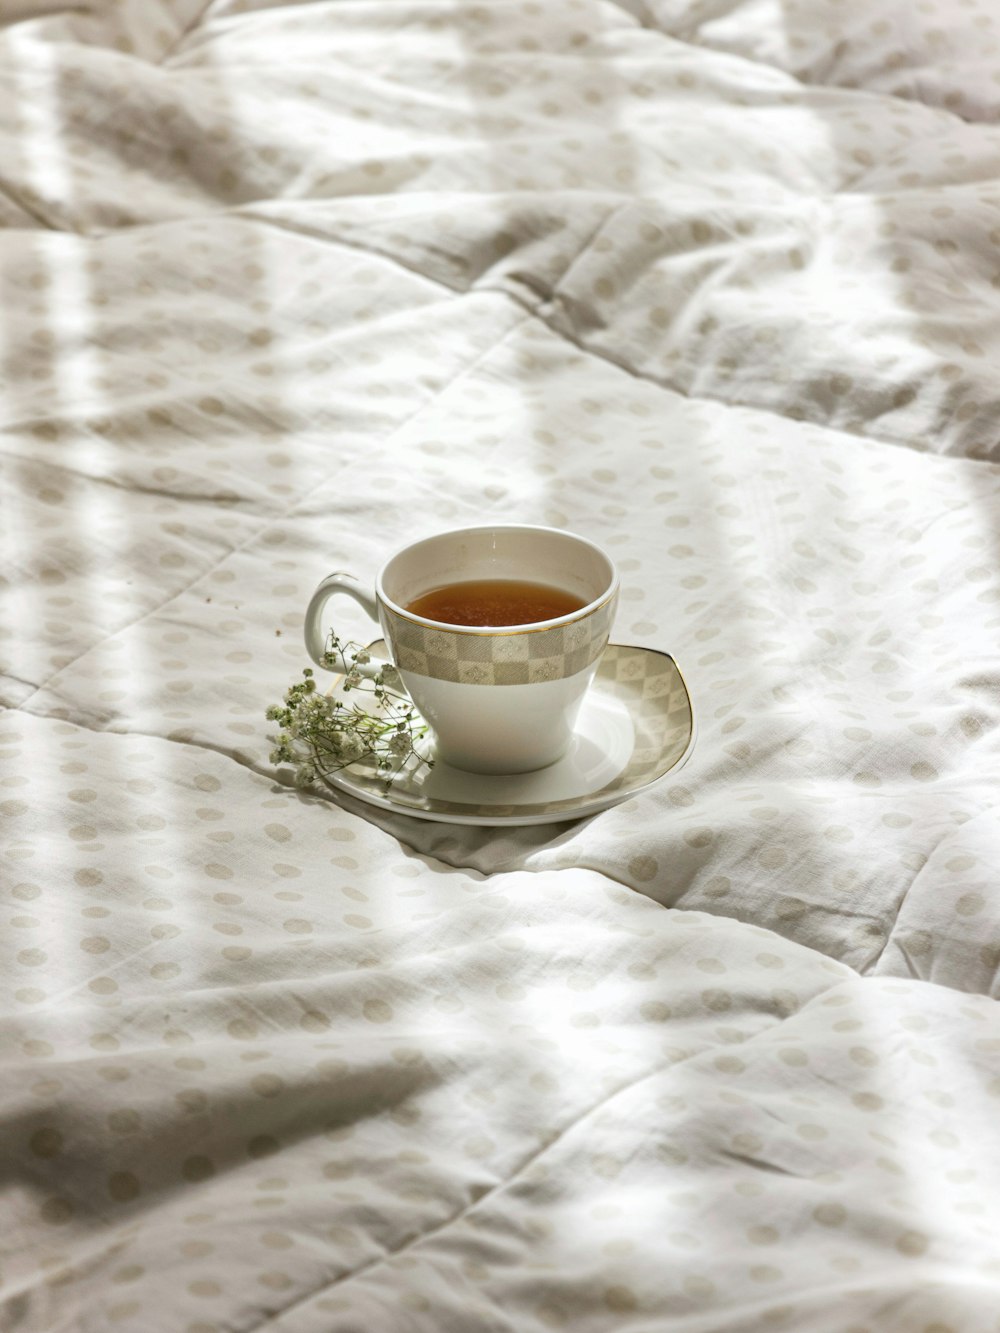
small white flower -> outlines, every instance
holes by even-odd
[[[429,730],[415,714],[403,697],[402,679],[395,665],[380,662],[373,683],[362,670],[372,661],[370,652],[358,643],[342,641],[331,632],[323,663],[344,670],[343,692],[361,687],[374,696],[367,707],[318,692],[311,667],[304,670],[302,678],[285,692],[284,705],[267,709],[268,721],[279,723],[279,734],[272,737],[271,764],[292,764],[292,777],[298,786],[311,787],[325,774],[366,757],[374,762],[387,788],[411,759],[428,768],[431,763],[414,746]]]
[[[352,762],[360,758],[365,752],[365,746],[357,737],[352,735],[343,737],[342,743],[340,749],[341,757],[346,761]]]

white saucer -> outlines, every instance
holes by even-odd
[[[623,801],[684,765],[693,747],[695,730],[692,704],[681,673],[671,655],[642,647],[609,644],[581,709],[570,750],[558,763],[532,773],[498,776],[473,774],[438,761],[432,769],[405,766],[388,789],[370,761],[361,761],[326,778],[330,786],[381,809],[433,821],[481,826],[542,824],[581,818]],[[387,656],[386,644],[380,639],[369,646],[374,656]],[[329,693],[336,694],[342,685],[339,678]]]

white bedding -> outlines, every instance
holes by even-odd
[[[1000,21],[985,4],[637,0],[483,4],[133,0],[75,8],[21,0],[0,15],[0,360],[3,495],[0,531],[0,987],[0,1328],[37,1333],[422,1333],[543,1330],[997,1333],[1000,1290],[998,759],[1000,220]],[[302,668],[301,615],[315,582],[336,567],[367,577],[407,538],[485,519],[564,525],[604,544],[623,572],[616,640],[669,649],[684,667],[699,720],[697,749],[681,775],[591,820],[526,830],[452,828],[298,792],[270,764],[265,712]],[[372,637],[359,613],[342,628]]]

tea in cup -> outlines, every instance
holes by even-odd
[[[609,639],[619,593],[619,576],[610,558],[590,540],[556,529],[524,525],[489,525],[445,532],[410,544],[392,555],[379,570],[372,595],[351,575],[337,571],[318,585],[305,614],[307,652],[323,666],[326,639],[321,618],[328,599],[338,594],[348,595],[379,623],[392,660],[414,705],[435,733],[435,757],[455,767],[479,773],[504,774],[533,771],[558,761],[568,749],[579,709]]]

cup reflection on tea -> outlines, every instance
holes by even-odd
[[[609,639],[619,593],[618,573],[608,555],[588,539],[556,529],[524,525],[488,525],[442,533],[411,544],[393,554],[378,572],[373,596],[349,573],[333,573],[319,584],[306,610],[305,637],[310,657],[322,667],[325,644],[322,616],[328,599],[346,593],[379,623],[391,657],[414,704],[435,733],[435,758],[458,768],[491,775],[527,772],[554,764],[568,749],[579,709]]]

